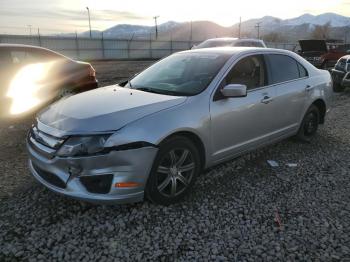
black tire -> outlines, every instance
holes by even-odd
[[[302,122],[298,131],[297,136],[298,139],[304,142],[310,142],[311,140],[315,135],[317,131],[319,123],[320,123],[320,114],[319,110],[316,105],[311,105],[305,114]]]
[[[345,87],[339,83],[333,83],[333,91],[336,92],[340,92],[344,91]]]
[[[167,140],[161,144],[157,155],[153,164],[152,168],[146,187],[145,193],[146,197],[154,203],[162,205],[169,205],[180,201],[191,189],[201,169],[201,164],[198,150],[192,141],[182,136],[177,136]]]

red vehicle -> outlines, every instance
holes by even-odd
[[[88,63],[76,61],[53,51],[41,47],[13,44],[0,44],[0,116],[15,115],[35,110],[50,102],[54,101],[63,96],[82,92],[97,88],[98,84],[96,77],[94,68]]]
[[[301,48],[299,54],[308,61],[318,68],[324,69],[333,68],[336,63],[340,58],[348,53],[350,49],[350,44],[341,44],[334,42],[328,42],[324,40],[299,40],[299,44]]]

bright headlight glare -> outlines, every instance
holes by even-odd
[[[85,136],[79,137],[70,137],[61,147],[58,151],[57,154],[59,156],[68,157],[68,156],[72,157],[77,156],[86,156],[101,153],[105,150],[105,144],[107,140],[110,136],[110,134],[106,135]]]
[[[45,102],[43,98],[39,95],[42,90],[50,88],[40,83],[47,75],[50,69],[53,65],[53,62],[49,62],[47,63],[42,63],[30,64],[21,68],[12,80],[9,86],[6,96],[12,100],[12,104],[9,112],[13,115],[21,114],[36,107]]]

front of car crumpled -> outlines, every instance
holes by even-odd
[[[128,143],[130,144],[108,147],[106,145],[108,140],[112,135],[112,133],[83,136],[70,136],[56,137],[42,131],[37,126],[33,126],[27,137],[27,146],[30,158],[29,165],[31,172],[36,179],[51,190],[64,195],[85,201],[101,203],[125,203],[142,201],[144,196],[144,190],[149,173],[152,167],[153,161],[157,152],[157,148],[153,145],[142,142]]]

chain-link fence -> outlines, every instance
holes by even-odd
[[[125,60],[150,59],[152,60],[161,58],[176,52],[189,49],[194,45],[199,43],[195,41],[162,40],[148,39],[113,39],[109,38],[105,39],[89,38],[77,37],[44,36],[6,35],[0,35],[0,43],[24,44],[44,47],[56,51],[74,59],[87,60],[110,60],[114,59]],[[294,51],[296,47],[296,44],[288,43],[266,43],[269,47],[286,49]]]

